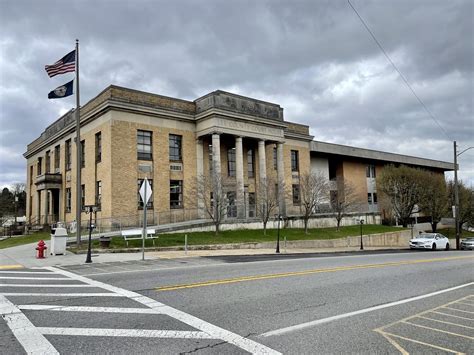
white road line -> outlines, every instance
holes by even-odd
[[[90,288],[95,286],[93,286],[85,284],[0,284],[0,287],[23,287],[52,288],[71,288],[86,287]]]
[[[251,340],[211,324],[191,315],[168,306],[148,297],[142,295],[135,292],[123,289],[78,275],[74,274],[70,272],[52,267],[44,267],[47,269],[79,281],[100,287],[106,290],[111,291],[134,300],[149,307],[149,308],[159,310],[160,312],[187,324],[208,334],[214,339],[220,339],[228,343],[236,346],[253,354],[281,354],[270,348]]]
[[[45,354],[59,354],[59,353],[18,308],[4,297],[0,295],[0,314],[18,341],[28,354],[38,354],[36,355]]]
[[[9,274],[9,273],[16,274],[46,274],[53,275],[53,273],[52,272],[36,271],[0,271],[0,274],[4,274],[2,273]]]
[[[431,293],[397,301],[372,307],[363,309],[356,311],[321,319],[299,324],[263,333],[258,337],[266,337],[288,333],[322,324],[370,312],[407,303],[415,301],[434,296],[466,287],[474,285],[474,281],[466,284],[438,291]]]
[[[159,310],[147,308],[133,308],[111,307],[96,307],[74,306],[48,305],[18,305],[17,307],[22,310],[54,311],[77,312],[86,312],[109,313],[114,313],[145,314],[162,314]]]
[[[56,278],[42,277],[24,277],[6,276],[0,276],[0,279],[5,279],[24,280],[67,280],[67,278],[62,278],[54,277]]]
[[[28,296],[28,297],[32,296],[36,297],[37,296],[49,296],[72,297],[122,297],[121,295],[114,293],[27,293],[7,292],[0,292],[0,295],[9,296]]]
[[[205,332],[193,331],[156,330],[140,329],[113,329],[91,328],[64,328],[42,327],[36,328],[44,335],[57,335],[80,336],[90,336],[113,337],[131,337],[154,338],[167,338],[190,339],[216,339]]]

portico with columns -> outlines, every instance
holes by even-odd
[[[288,123],[283,120],[283,109],[278,105],[247,98],[236,95],[218,91],[214,92],[196,100],[197,113],[196,118],[197,154],[197,176],[207,176],[212,170],[214,175],[222,177],[223,188],[229,195],[229,209],[228,218],[234,217],[240,220],[256,217],[252,204],[261,203],[255,199],[258,189],[266,185],[268,179],[276,182],[278,191],[278,209],[275,213],[286,215],[286,209],[288,190],[291,186],[291,172],[285,164],[285,145],[288,141],[301,140],[300,146],[307,146],[312,137],[307,134],[308,130],[300,136],[287,138]],[[198,201],[198,206],[203,205],[203,201]]]

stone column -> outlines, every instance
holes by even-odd
[[[237,216],[238,219],[245,219],[244,192],[244,177],[243,170],[244,172],[243,165],[243,154],[242,137],[235,137],[236,159],[236,194]]]
[[[42,194],[41,190],[37,190],[36,193],[35,204],[36,216],[37,216],[36,220],[36,224],[40,224],[42,223],[41,218],[41,204],[40,206],[41,200],[41,194]]]
[[[199,190],[202,186],[199,185],[199,180],[203,178],[204,171],[203,170],[203,162],[204,158],[203,147],[203,141],[199,137],[196,141],[196,165],[197,163],[196,177],[198,185],[197,186]],[[201,191],[198,191],[197,202],[197,207],[198,209],[197,214],[198,218],[205,218],[205,212],[203,196]]]
[[[260,181],[261,183],[265,183],[267,175],[266,174],[266,160],[265,141],[261,139],[258,143],[259,166],[259,175]]]
[[[49,196],[48,191],[49,190],[45,189],[43,191],[43,219],[42,223],[46,225],[47,223],[48,225],[48,215],[49,213],[48,208],[49,200],[48,202]]]
[[[212,166],[213,173],[217,176],[221,177],[221,168],[220,147],[220,134],[216,133],[212,134],[212,160],[213,168]]]
[[[285,180],[284,157],[284,143],[279,142],[277,145],[277,168],[278,184],[279,206],[279,213],[284,216],[286,216],[286,210],[285,187]]]
[[[267,197],[268,186],[267,185],[266,164],[266,160],[265,141],[261,139],[258,143],[259,168],[259,184],[258,189],[260,192],[257,203],[261,205],[261,210],[264,215],[265,213],[265,209]]]

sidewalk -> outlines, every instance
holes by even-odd
[[[67,251],[65,255],[61,255],[53,256],[48,254],[45,259],[36,259],[36,249],[37,243],[28,244],[4,249],[0,249],[0,270],[5,270],[25,267],[26,268],[50,266],[55,266],[78,265],[85,264],[86,254],[75,254]],[[268,249],[228,249],[210,250],[166,251],[145,251],[145,260],[170,259],[174,259],[194,257],[250,255],[260,255],[275,254],[275,248]],[[98,263],[136,260],[140,261],[142,256],[140,252],[131,252],[129,253],[93,253],[92,256],[93,263]],[[342,248],[293,248],[285,250],[281,248],[281,254],[320,253],[355,252],[359,251],[359,247],[344,247]],[[363,250],[378,250],[401,249],[400,247],[367,247]]]

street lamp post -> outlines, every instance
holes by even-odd
[[[459,153],[457,153],[457,145],[455,140],[454,143],[454,189],[455,199],[454,214],[456,234],[456,249],[459,250],[460,248],[460,232],[459,217],[460,213],[459,204],[459,193],[457,173],[458,166],[457,161],[457,157],[459,156],[468,150],[474,148],[474,147],[469,147],[465,149]]]
[[[362,218],[360,221],[360,250],[364,250],[363,244],[363,240],[362,227],[364,223],[364,221]]]
[[[276,253],[280,253],[280,221],[281,215],[279,214],[277,215],[278,221],[277,234],[277,238]]]
[[[96,213],[96,206],[94,205],[87,205],[83,207],[86,209],[86,214],[88,214],[90,215],[89,222],[89,231],[88,248],[87,255],[85,263],[92,263],[91,254],[91,237],[92,229],[94,228],[92,224],[92,216],[95,211]]]

